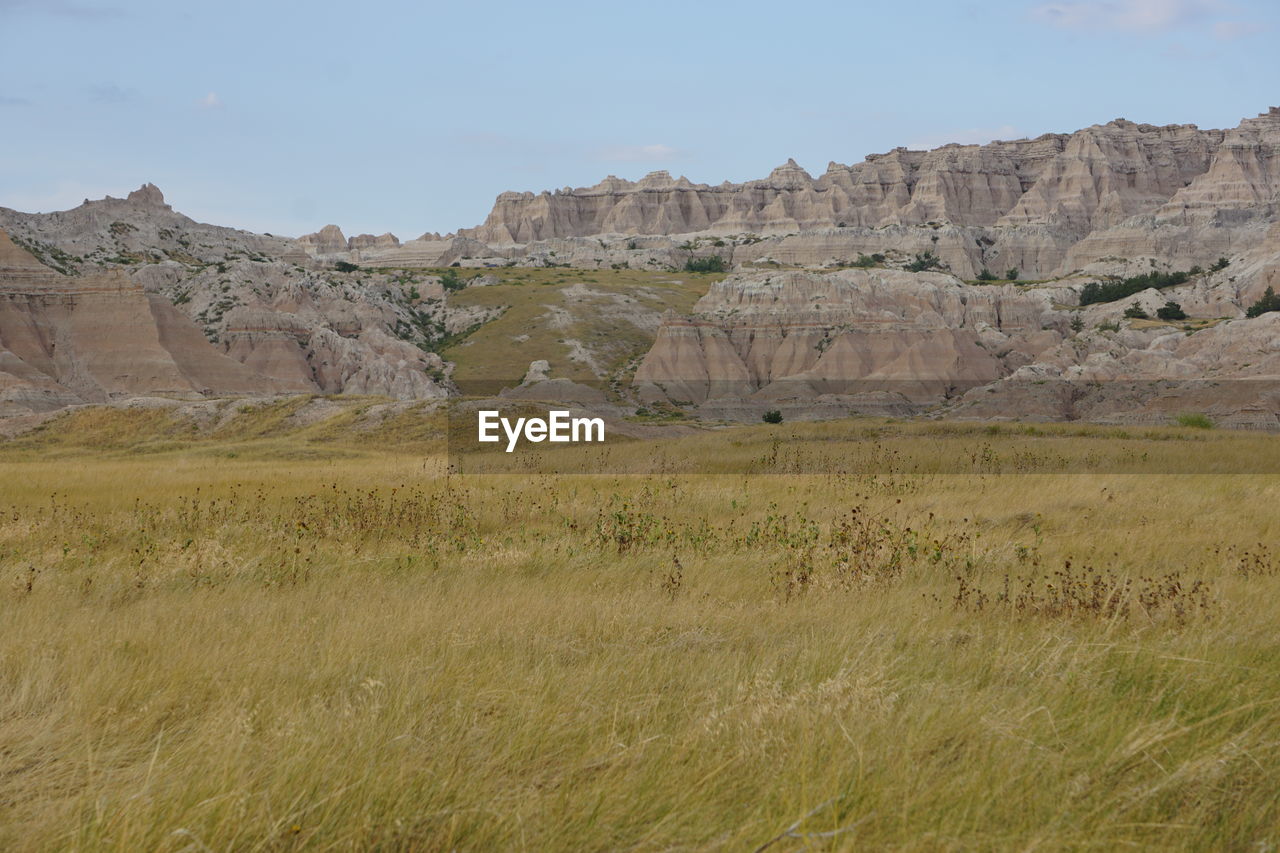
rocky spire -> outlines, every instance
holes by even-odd
[[[127,197],[128,202],[140,205],[170,209],[161,190],[151,182],[144,184],[138,189],[129,193]]]

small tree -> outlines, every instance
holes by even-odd
[[[1073,332],[1079,333],[1084,330],[1085,325],[1081,315],[1078,311],[1074,313],[1070,326]]]
[[[459,274],[452,269],[447,269],[440,277],[443,288],[449,292],[456,292],[466,287],[467,283]]]
[[[1231,263],[1226,257],[1220,257],[1210,268],[1210,272],[1216,272],[1224,269]]]
[[[1010,281],[1014,281],[1018,280],[1020,274],[1019,269],[1015,267],[1016,268],[1010,268],[1006,273],[1006,279]]]
[[[762,421],[766,423],[775,424],[781,423],[783,420],[783,414],[777,409],[766,411],[762,416]]]
[[[1187,319],[1187,315],[1180,305],[1180,304],[1174,301],[1167,301],[1164,306],[1157,310],[1157,317],[1161,320],[1170,321],[1183,320]]]
[[[996,277],[988,268],[984,267],[977,276],[977,280],[982,281],[992,281],[996,280]]]
[[[349,273],[358,271],[361,268],[356,264],[340,260],[335,263],[335,268],[338,272]]]
[[[1260,316],[1265,313],[1271,312],[1280,311],[1280,297],[1275,292],[1273,287],[1268,286],[1260,299],[1247,309],[1246,316],[1252,318]]]
[[[921,272],[934,269],[941,269],[942,265],[941,260],[929,250],[925,252],[917,254],[912,261],[907,264],[905,268],[909,271],[914,272]]]
[[[1125,309],[1123,316],[1130,319],[1149,319],[1149,315],[1145,311],[1139,304],[1135,302]]]

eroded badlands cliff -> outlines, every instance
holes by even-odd
[[[1280,312],[1245,313],[1280,286],[1280,109],[1273,109],[1228,131],[1116,121],[1067,134],[924,151],[900,149],[813,177],[791,160],[762,180],[709,187],[657,172],[635,183],[611,177],[592,188],[502,195],[484,225],[449,235],[427,234],[403,242],[393,234],[347,236],[334,224],[297,239],[201,224],[173,210],[155,185],[55,213],[29,215],[0,207],[0,414],[41,412],[76,404],[154,395],[182,398],[305,393],[380,395],[407,402],[456,395],[446,344],[474,382],[478,364],[519,377],[530,363],[546,363],[542,386],[569,379],[562,348],[609,388],[609,405],[676,404],[711,418],[757,419],[763,409],[778,407],[799,418],[859,411],[970,417],[1167,421],[1180,411],[1206,411],[1223,424],[1280,430]],[[452,299],[439,267],[574,267],[544,271],[544,291],[513,270],[502,298]],[[1179,273],[1181,278],[1082,306],[1084,287]],[[602,291],[571,314],[556,300],[589,293],[595,274],[653,293]],[[501,315],[501,353],[477,354],[466,335]],[[669,296],[687,311],[695,283],[709,288],[690,314],[656,319]],[[733,271],[727,280],[690,276],[698,266]],[[474,280],[493,285],[501,269]]]
[[[755,420],[767,409],[778,408],[794,418],[826,417],[847,413],[916,414],[925,412],[956,417],[1166,423],[1184,412],[1205,412],[1224,425],[1280,430],[1280,311],[1247,318],[1229,267],[1199,274],[1173,288],[1145,290],[1125,299],[1078,309],[1080,282],[1056,282],[1040,285],[970,285],[950,275],[886,269],[739,274],[715,283],[687,317],[669,316],[634,377],[642,398],[691,407],[703,416]],[[1170,300],[1187,307],[1185,321],[1134,319],[1126,311],[1153,317]]]
[[[866,252],[933,250],[957,274],[970,279],[981,270],[1018,268],[1026,278],[1062,275],[1106,257],[1154,257],[1190,265],[1255,246],[1273,216],[1280,175],[1280,108],[1273,109],[1230,130],[1201,130],[1192,125],[1153,126],[1120,119],[1071,133],[981,145],[948,145],[932,151],[895,150],[850,166],[833,163],[816,179],[791,160],[762,180],[711,186],[656,172],[636,182],[610,177],[591,188],[502,194],[483,225],[458,235],[488,244],[510,257],[538,253],[538,245],[564,241],[586,257],[601,253],[577,238],[602,238],[606,250],[615,251],[625,244],[611,235],[703,235],[719,238],[730,261],[740,264],[765,258],[792,264],[820,264]]]
[[[47,268],[0,230],[0,414],[46,411],[77,403],[102,402],[115,398],[149,394],[187,396],[295,392],[304,388],[259,372],[220,352],[206,340],[197,327],[160,294],[149,293],[118,270],[70,278]]]
[[[24,214],[0,208],[4,250],[0,279],[0,354],[6,410],[38,411],[64,405],[148,394],[222,396],[234,394],[317,393],[377,394],[400,399],[430,399],[449,395],[448,367],[431,348],[431,343],[484,318],[472,312],[448,312],[437,277],[345,272],[314,262],[299,241],[197,223],[171,209],[156,186],[146,185],[125,198],[90,201],[68,212]]]

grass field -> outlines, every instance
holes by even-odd
[[[660,442],[671,459],[708,455],[749,474],[446,475],[437,432],[409,414],[371,434],[334,425],[288,430],[286,411],[248,410],[216,432],[200,435],[155,413],[81,412],[0,450],[0,847],[8,850],[577,849],[1276,849],[1280,825],[1280,476],[1052,474],[1065,458],[1142,452],[1205,456],[1207,470],[1274,454],[1274,438],[1185,429],[1129,435],[1079,426],[1034,431],[873,422],[745,428]],[[753,464],[778,452],[779,438],[809,474]],[[652,458],[652,441],[612,446],[618,465]],[[871,452],[882,461],[858,474],[835,463]],[[967,474],[943,471],[957,452],[973,460]],[[1002,454],[1021,472],[992,474],[991,459]]]
[[[502,316],[480,327],[441,353],[456,365],[453,377],[463,392],[492,393],[502,384],[517,385],[534,359],[548,359],[553,377],[593,382],[622,372],[652,346],[659,318],[665,310],[686,314],[714,281],[725,277],[719,274],[699,274],[626,270],[511,268],[483,269],[483,274],[499,279],[496,285],[469,287],[449,296],[454,305],[505,309]],[[464,271],[464,279],[477,273]]]

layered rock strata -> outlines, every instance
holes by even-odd
[[[216,350],[194,324],[161,295],[147,293],[142,286],[116,270],[90,276],[66,277],[44,266],[0,230],[0,414],[39,412],[79,403],[96,402],[143,394],[160,394],[187,397],[217,394],[281,393],[302,390],[304,386],[262,374]]]
[[[1280,109],[1274,109],[1231,130],[1201,130],[1192,125],[1152,126],[1119,119],[1072,133],[979,145],[948,145],[932,151],[894,150],[851,166],[833,163],[816,179],[791,160],[762,180],[711,186],[656,171],[636,183],[611,176],[593,187],[538,193],[502,193],[484,224],[458,234],[495,247],[527,246],[549,240],[612,235],[764,235],[734,252],[735,263],[767,256],[782,263],[817,264],[859,252],[935,251],[958,276],[971,277],[984,268],[1003,271],[1014,266],[1030,277],[1061,275],[1108,256],[1178,258],[1201,264],[1256,244],[1260,232],[1243,226],[1255,221],[1274,221],[1280,189]]]
[[[1280,430],[1280,312],[1246,319],[1242,290],[1226,270],[1205,274],[1173,289],[1144,291],[1126,300],[1073,309],[1079,284],[1030,287],[968,285],[949,275],[883,270],[736,275],[714,284],[689,317],[669,316],[636,373],[635,386],[642,398],[691,406],[704,416],[756,420],[765,409],[779,407],[791,418],[831,417],[850,412],[898,415],[931,411],[960,418],[1068,420],[1165,424],[1188,412],[1204,413],[1223,426]],[[1151,315],[1171,299],[1188,311],[1188,321],[1129,320],[1124,310],[1136,306]]]
[[[669,317],[635,374],[635,383],[643,397],[698,404],[729,398],[765,401],[890,393],[912,404],[929,404],[1006,375],[1062,341],[1066,318],[1052,309],[1048,296],[1007,287],[970,288],[948,276],[934,273],[914,274],[893,270],[845,271],[823,275],[797,272],[735,276],[713,285],[688,318]]]

